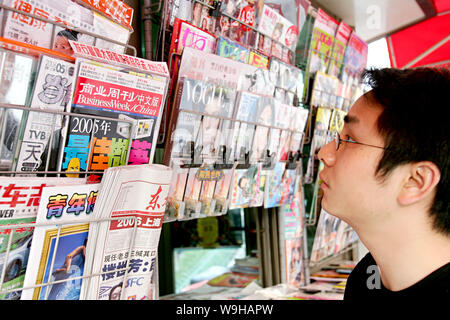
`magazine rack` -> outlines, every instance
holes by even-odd
[[[52,27],[51,48],[55,40],[55,33],[53,32],[56,26],[63,28],[68,28],[68,26],[60,22],[57,22],[53,20],[47,19],[47,18],[13,8],[0,3],[0,8],[5,10],[5,15],[9,11],[43,22],[50,24]],[[76,27],[70,26],[70,29],[79,33],[87,35],[92,37],[95,39],[93,45],[95,46],[98,39],[99,39],[118,45],[122,46],[131,51],[131,55],[135,56],[137,55],[137,51],[135,47],[130,45],[127,43],[123,43],[111,38],[108,38],[102,35],[93,33]]]

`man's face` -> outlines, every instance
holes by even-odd
[[[57,36],[55,40],[54,46],[54,50],[67,55],[71,56],[73,55],[73,51],[67,38],[63,36]]]
[[[340,148],[336,152],[336,144],[333,140],[319,151],[319,158],[324,162],[324,168],[320,173],[323,193],[322,208],[352,225],[354,227],[380,218],[379,213],[388,213],[390,201],[395,194],[394,185],[390,177],[382,184],[375,176],[375,171],[383,153],[383,149],[347,142],[341,142]],[[362,96],[355,103],[348,113],[348,120],[345,124],[340,136],[343,139],[353,140],[362,143],[384,147],[384,140],[377,131],[376,122],[382,110],[380,106],[375,105]]]

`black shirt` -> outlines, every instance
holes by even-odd
[[[356,266],[350,275],[347,281],[344,297],[344,301],[362,301],[360,300],[370,301],[374,299],[385,299],[391,301],[415,298],[416,299],[426,299],[443,298],[448,299],[450,296],[450,262],[434,271],[421,280],[407,288],[395,292],[388,289],[382,283],[376,263],[369,252]]]

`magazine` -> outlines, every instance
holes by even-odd
[[[85,271],[89,274],[101,274],[83,282],[81,298],[91,300],[147,300],[153,297],[155,289],[155,283],[153,276],[156,265],[156,259],[159,240],[173,170],[165,166],[153,164],[146,165],[115,167],[107,169],[102,180],[102,188],[96,203],[95,214],[97,219],[108,219],[98,224],[90,223],[89,237],[98,241],[88,241],[86,252],[87,257]]]
[[[277,162],[272,170],[267,173],[265,184],[265,188],[264,193],[265,191],[264,202],[264,208],[268,208],[280,206],[281,204],[282,184],[282,180],[285,169],[285,163]]]
[[[53,146],[59,144],[60,134],[62,123],[62,116],[48,113],[29,112],[26,121],[17,161],[16,168],[17,171],[28,172],[36,171],[41,165],[45,168],[45,163],[50,163],[48,156],[50,151],[55,161],[58,152]],[[38,71],[34,85],[34,89],[30,104],[30,108],[35,109],[65,111],[66,107],[69,102],[74,78],[74,64],[63,60],[54,58],[43,54],[40,59],[39,71]],[[47,145],[52,138],[52,146]],[[52,168],[56,165],[53,160]]]
[[[181,168],[179,164],[173,164],[171,167],[173,171],[172,180],[170,186],[164,219],[164,222],[169,222],[183,217],[184,211],[184,207],[183,196],[184,196],[189,168]]]
[[[327,74],[338,77],[342,68],[344,57],[345,50],[349,39],[352,32],[352,30],[345,22],[341,21],[337,29],[331,55],[332,60],[330,62]]]
[[[198,179],[197,173],[199,172],[199,167],[192,167],[189,168],[184,197],[185,206],[183,219],[188,219],[197,218],[200,216],[201,204],[199,197],[202,186],[202,181]],[[178,219],[181,220],[181,218]]]
[[[250,50],[248,62],[249,64],[257,67],[260,68],[268,69],[269,61],[269,60],[268,56],[265,55],[256,50]]]
[[[250,50],[245,47],[239,44],[221,36],[218,37],[216,48],[216,54],[222,57],[228,58],[240,62],[245,63],[249,63],[249,58]]]
[[[252,162],[257,162],[262,161],[271,154],[268,148],[270,126],[275,126],[276,110],[276,106],[273,98],[262,96],[258,99],[258,104],[256,112],[256,121],[257,125],[255,131],[252,146],[250,160]]]
[[[293,197],[291,202],[281,206],[281,213],[279,216],[280,238],[281,242],[293,239],[295,241],[299,241],[296,239],[301,239],[304,231],[304,219],[305,211],[302,181],[301,168],[298,170],[287,170],[290,171],[294,171],[295,175],[295,179]],[[289,249],[286,245],[286,251],[285,262],[290,260],[287,255]],[[286,262],[285,266],[289,269],[289,265]],[[301,253],[297,258],[302,259]],[[302,250],[301,245],[298,249]]]
[[[259,100],[261,96],[247,92],[242,92],[239,97],[239,101],[236,107],[236,120],[241,120],[245,122],[236,121],[234,124],[234,134],[236,137],[236,145],[233,144],[234,158],[240,162],[245,162],[246,157],[253,159],[250,153],[255,130],[255,125],[246,122],[252,122],[255,123],[259,105]]]
[[[38,211],[43,188],[50,186],[60,186],[72,184],[84,184],[86,179],[68,178],[34,177],[13,177],[0,177],[0,227],[11,225],[15,227],[22,224],[27,224],[35,222]],[[2,228],[0,231],[0,273],[4,265],[6,268],[4,281],[1,290],[7,290],[17,288],[21,288],[23,284],[25,271],[28,265],[29,245],[31,243],[34,227],[19,227],[21,228],[9,229]],[[4,294],[0,294],[0,299],[17,299],[22,294],[18,291]],[[8,262],[5,266],[6,253],[11,232],[13,233],[11,240]]]
[[[338,25],[338,23],[321,9],[319,8],[312,33],[311,45],[311,49],[308,67],[308,74],[313,75],[318,71],[327,72],[330,62],[329,58],[331,55],[336,32]]]
[[[0,103],[5,104],[10,104],[22,106],[29,106],[29,102],[31,97],[31,92],[37,65],[37,61],[34,57],[6,50],[0,49]],[[0,170],[12,170],[14,157],[15,156],[19,138],[19,134],[22,129],[23,123],[22,119],[23,115],[23,110],[0,108],[0,117],[2,120],[0,124],[0,136],[2,140],[0,144]]]
[[[343,60],[343,66],[339,77],[344,83],[351,84],[355,82],[358,83],[358,78],[361,72],[365,68],[367,61],[368,47],[367,43],[362,40],[355,32],[352,32],[346,48]]]
[[[223,170],[223,178],[216,182],[216,186],[214,192],[215,206],[214,211],[216,215],[220,215],[225,214],[228,210],[228,205],[229,193],[231,181],[233,177],[234,169],[229,169]]]
[[[261,166],[257,164],[258,165],[251,165],[250,167],[243,169],[235,168],[233,176],[232,187],[230,200],[229,209],[242,208],[250,207],[253,200],[253,198],[259,189]]]
[[[146,164],[152,162],[155,150],[156,136],[161,118],[161,112],[167,86],[167,78],[156,74],[145,73],[138,73],[130,69],[104,64],[90,60],[77,58],[77,72],[70,112],[102,117],[115,118],[119,121],[71,116],[67,129],[67,136],[63,153],[61,157],[61,171],[102,171],[109,167],[118,166],[126,164]]]
[[[54,50],[72,57],[73,52],[69,44],[68,40],[72,40],[91,45],[93,45],[95,40],[92,36],[71,30],[73,27],[123,43],[127,43],[130,35],[130,29],[119,24],[93,10],[89,9],[70,0],[53,1],[47,0],[24,0],[20,1],[12,0],[5,0],[4,4],[12,8],[47,19],[55,22],[64,24],[68,28],[63,28],[59,26],[54,27],[51,23],[46,22],[21,14],[10,11],[7,12],[3,33],[3,37],[10,39],[45,48]],[[99,39],[94,43],[98,47],[122,53],[126,50],[124,46],[114,44],[105,40]],[[115,11],[116,13],[118,8],[116,5]]]
[[[86,247],[88,241],[89,221],[96,217],[94,208],[101,184],[86,184],[82,185],[47,187],[43,188],[39,209],[36,219],[37,226],[34,231],[30,250],[29,261],[24,281],[24,287],[44,284],[44,285],[22,291],[21,300],[80,300],[82,281],[81,277],[85,274]],[[39,225],[39,224],[55,223],[53,225]],[[62,281],[56,283],[46,284],[54,281]]]
[[[290,48],[291,50],[295,50],[299,33],[297,26],[293,24],[276,11],[267,5],[264,5],[261,13],[258,27],[258,31],[262,33],[263,35],[271,37],[274,42],[277,42],[286,47]]]
[[[178,73],[182,54],[185,47],[190,47],[198,50],[212,53],[215,49],[216,39],[214,35],[199,28],[185,21],[176,18],[174,22],[171,43],[169,52],[170,52],[169,61],[171,77],[168,94],[168,98],[166,110],[166,114],[170,115],[173,101],[172,96],[176,89],[176,84],[178,80]],[[164,119],[166,123],[169,120]]]

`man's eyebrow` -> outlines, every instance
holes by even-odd
[[[344,123],[350,124],[353,123],[358,123],[359,121],[359,119],[357,117],[349,115],[346,115],[344,118]]]

